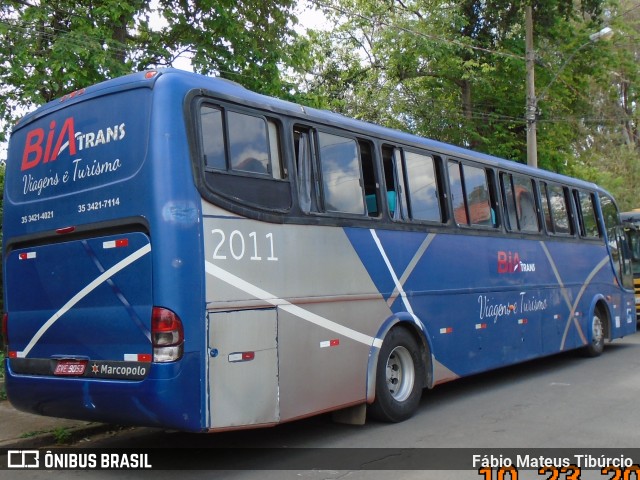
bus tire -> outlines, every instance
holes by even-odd
[[[603,353],[606,335],[606,320],[599,309],[595,309],[590,326],[589,344],[582,350],[584,354],[589,357],[597,357]]]
[[[412,416],[417,409],[421,398],[424,375],[424,368],[420,348],[414,336],[406,329],[396,327],[391,330],[385,338],[380,351],[376,371],[376,394],[374,402],[369,406],[369,412],[372,417],[382,421],[391,422],[400,422]]]

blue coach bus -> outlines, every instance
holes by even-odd
[[[355,423],[366,413],[387,421],[403,421],[415,412],[423,390],[450,380],[575,348],[595,357],[607,341],[636,332],[632,277],[616,205],[610,195],[595,185],[460,148],[253,93],[231,82],[170,69],[133,74],[74,92],[27,115],[12,131],[6,173],[3,232],[5,289],[6,389],[11,403],[19,409],[44,415],[195,431],[211,431],[271,425],[329,411],[344,410]]]

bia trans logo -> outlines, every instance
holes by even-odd
[[[497,251],[497,269],[499,274],[510,274],[522,272],[535,272],[535,263],[526,263],[522,261],[518,252],[504,251]]]
[[[40,164],[55,161],[60,153],[68,147],[69,155],[76,155],[78,151],[84,150],[124,139],[126,135],[125,122],[86,133],[76,131],[74,117],[69,117],[60,126],[54,121],[50,122],[48,131],[42,128],[35,128],[27,133],[21,164],[21,171],[32,169]]]

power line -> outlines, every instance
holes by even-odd
[[[384,19],[374,19],[361,14],[357,12],[350,11],[340,7],[330,4],[326,4],[319,0],[308,0],[318,7],[333,10],[349,18],[359,18],[368,22],[372,25],[379,24],[399,30],[409,34],[425,38],[431,41],[452,45],[466,49],[470,49],[494,55],[507,57],[525,61],[525,57],[510,52],[500,51],[468,44],[455,40],[424,33],[385,21]]]
[[[134,49],[125,44],[112,39],[93,38],[85,34],[74,36],[68,36],[69,30],[48,26],[48,31],[38,31],[37,33],[52,41],[59,37],[56,34],[62,34],[68,37],[64,40],[77,47],[99,49],[102,54],[110,55],[115,58],[116,54],[129,55],[135,53]],[[525,123],[524,117],[516,117],[490,112],[474,110],[467,113],[467,117],[463,112],[457,112],[457,108],[451,111],[450,106],[441,102],[441,108],[446,108],[452,117],[464,120],[489,120],[493,122],[514,123]],[[484,48],[471,46],[461,42],[423,34],[404,27],[400,27],[388,22],[378,21],[378,23],[412,34],[419,35],[434,41],[439,41],[465,48],[470,48],[488,53],[519,59],[525,58],[506,52],[501,52]],[[0,23],[15,31],[19,34],[31,34],[39,25],[18,20],[0,20]],[[375,22],[375,20],[360,14],[349,12],[343,9],[324,4],[318,0],[311,0],[316,6],[331,8],[344,15],[354,15],[366,21]],[[570,119],[540,119],[541,122],[551,123],[556,122],[585,120],[580,117],[575,117]],[[216,69],[219,73],[250,78],[240,73]],[[168,51],[147,49],[147,52],[161,56],[165,55]],[[102,48],[96,46],[94,42],[109,46],[107,52]],[[39,8],[24,1],[17,2],[30,7]],[[616,119],[617,122],[629,119]],[[605,119],[595,119],[595,121]]]

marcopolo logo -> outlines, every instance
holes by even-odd
[[[497,269],[499,274],[526,272],[524,273],[535,272],[535,263],[527,263],[522,261],[518,252],[504,251],[497,251]]]

